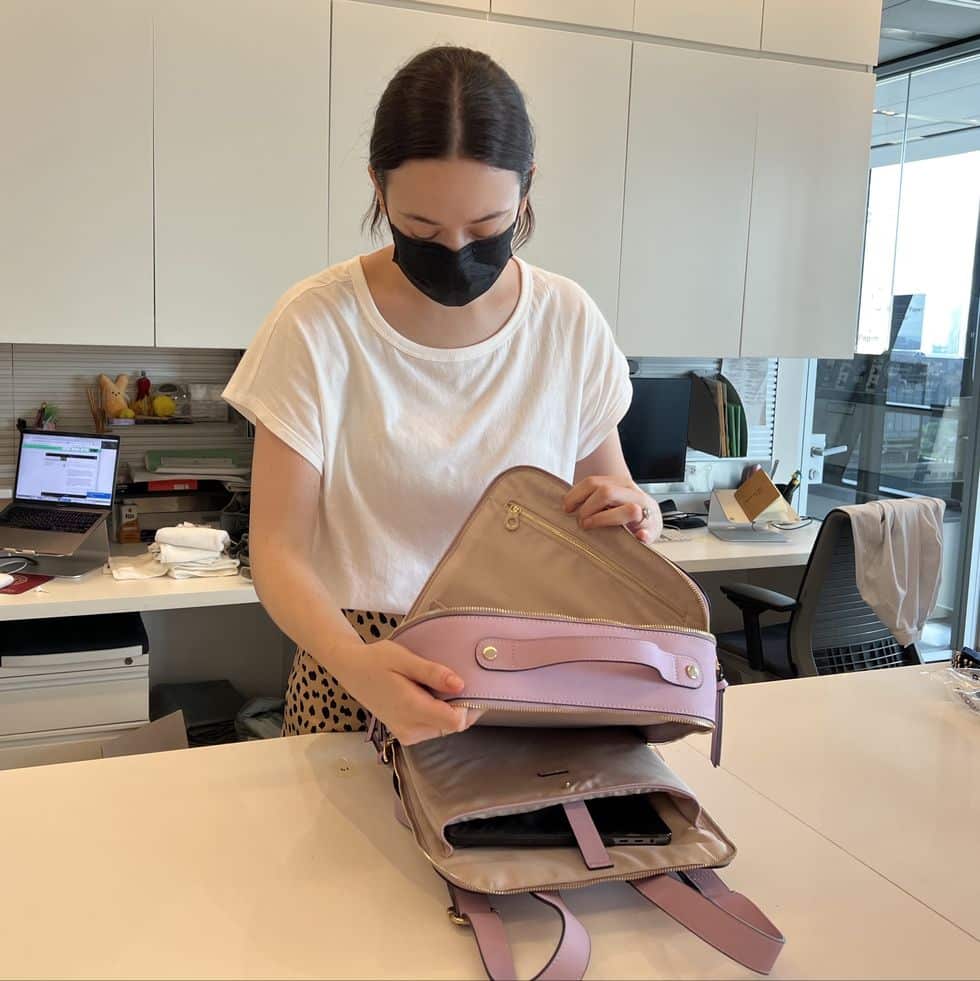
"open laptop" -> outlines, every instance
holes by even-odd
[[[25,555],[66,557],[74,555],[86,540],[108,517],[112,510],[119,450],[119,436],[25,430],[21,432],[13,501],[0,514],[0,550]]]
[[[748,544],[763,544],[786,543],[791,540],[780,531],[756,524],[751,522],[735,498],[735,491],[726,489],[716,489],[712,494],[709,506],[708,527],[711,534],[723,541]]]

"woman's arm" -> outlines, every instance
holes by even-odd
[[[569,512],[577,511],[582,528],[610,525],[626,525],[641,542],[648,543],[658,540],[664,526],[660,510],[656,502],[639,488],[631,478],[621,447],[618,432],[615,428],[606,439],[588,456],[579,461],[576,466],[573,487],[565,497],[565,509]],[[642,510],[648,508],[649,516],[644,520]]]
[[[249,549],[255,585],[263,604],[276,624],[294,641],[333,674],[370,711],[374,712],[402,742],[408,744],[465,728],[465,710],[455,710],[420,686],[457,695],[462,689],[462,680],[446,668],[417,656],[396,643],[382,640],[365,647],[316,572],[312,557],[313,533],[318,516],[321,476],[312,465],[259,423],[256,433],[252,483]]]

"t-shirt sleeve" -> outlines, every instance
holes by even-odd
[[[321,412],[322,401],[317,366],[319,359],[311,349],[303,328],[288,308],[271,316],[246,352],[223,392],[223,398],[254,424],[259,422],[322,473],[324,462],[324,446]]]
[[[632,399],[632,388],[627,360],[617,345],[610,327],[596,305],[589,299],[587,317],[588,341],[584,347],[588,357],[583,371],[583,383],[577,457],[577,461],[587,457],[601,445],[626,414]]]

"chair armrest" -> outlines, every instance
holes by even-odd
[[[722,593],[739,608],[744,611],[762,612],[766,611],[789,612],[797,608],[797,600],[778,592],[750,584],[742,583],[721,586]]]

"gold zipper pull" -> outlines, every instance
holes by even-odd
[[[519,528],[520,522],[521,509],[519,505],[511,503],[508,507],[508,515],[505,521],[505,526],[508,531],[515,531]]]

